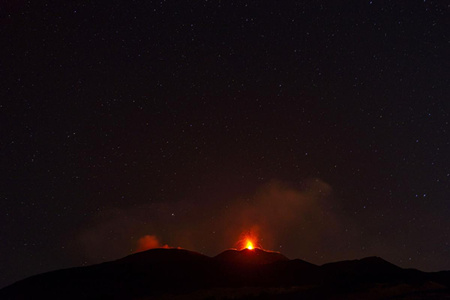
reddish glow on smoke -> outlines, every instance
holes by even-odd
[[[142,237],[137,241],[137,248],[135,252],[140,252],[156,248],[168,248],[170,247],[166,244],[167,245],[161,245],[158,239],[155,235],[146,235]]]

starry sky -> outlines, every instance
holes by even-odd
[[[402,267],[412,267],[427,271],[450,269],[450,152],[449,7],[446,1],[303,1],[237,1],[231,0],[153,1],[16,1],[3,2],[0,12],[1,61],[0,102],[1,163],[0,212],[0,287],[34,274],[67,267],[87,265],[120,258],[140,249],[145,243],[183,247],[212,256],[235,245],[243,231],[257,234],[260,246],[317,264],[376,255]]]

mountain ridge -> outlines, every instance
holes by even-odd
[[[214,257],[210,257],[196,252],[184,249],[162,249],[158,248],[132,254],[120,259],[95,265],[58,270],[33,276],[17,282],[0,290],[0,299],[25,299],[36,298],[59,299],[96,299],[100,298],[133,299],[173,296],[189,298],[193,295],[205,293],[213,297],[220,296],[220,289],[227,289],[237,299],[245,289],[253,289],[255,297],[263,293],[275,294],[277,298],[296,296],[315,299],[326,298],[333,295],[344,295],[388,287],[403,287],[391,290],[406,292],[416,292],[421,289],[432,292],[447,293],[450,288],[450,272],[446,271],[433,273],[428,273],[415,270],[403,269],[378,257],[369,257],[356,260],[333,262],[319,266],[299,259],[289,259],[280,253],[260,249],[226,250]],[[244,295],[243,298],[252,298]]]
[[[290,259],[278,252],[270,251],[263,250],[258,248],[252,249],[241,249],[243,250],[228,249],[213,257],[213,259],[225,262],[239,264],[247,263],[254,264],[268,264],[273,263],[279,261],[286,261]]]

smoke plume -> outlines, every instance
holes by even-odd
[[[258,246],[271,250],[279,251],[292,258],[302,258],[315,263],[352,257],[351,245],[359,245],[350,220],[345,215],[332,195],[332,187],[319,179],[312,179],[295,186],[279,181],[272,181],[262,186],[252,195],[229,200],[224,202],[203,200],[196,201],[190,200],[167,203],[156,202],[124,210],[113,210],[106,212],[96,220],[95,224],[80,234],[80,241],[87,257],[93,261],[113,259],[138,251],[142,251],[161,246],[157,236],[170,245],[181,247],[210,255],[215,255],[227,248],[237,247],[243,233],[250,232],[257,237]],[[215,195],[208,195],[203,198],[207,199]]]
[[[161,245],[158,239],[155,235],[145,235],[137,240],[137,248],[135,252],[140,252],[145,251],[150,249],[159,248],[168,248],[168,245],[161,246]]]

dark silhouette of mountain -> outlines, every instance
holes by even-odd
[[[91,266],[67,269],[41,274],[25,279],[0,290],[0,299],[157,299],[161,298],[194,299],[223,299],[227,298],[240,299],[367,299],[384,299],[394,297],[398,299],[450,299],[450,271],[427,273],[410,269],[403,269],[377,257],[370,257],[358,260],[336,262],[318,266],[299,259],[290,260],[281,254],[260,249],[227,250],[213,258],[194,252],[182,249],[154,249],[134,254],[118,260]]]
[[[115,261],[113,263],[120,264],[155,264],[190,263],[194,262],[199,263],[204,262],[208,262],[213,259],[209,257],[196,252],[190,251],[185,249],[175,248],[157,248],[150,250],[136,253]]]
[[[227,263],[238,264],[266,264],[273,263],[279,261],[288,261],[289,259],[280,253],[276,252],[266,251],[256,248],[254,249],[232,250],[232,249],[224,251],[215,257],[216,260],[222,261]]]
[[[327,277],[329,279],[335,279],[339,281],[363,281],[367,279],[369,281],[378,279],[382,280],[386,280],[403,274],[405,270],[386,261],[378,257],[369,257],[359,260],[354,260],[337,262],[325,264],[321,267],[323,272]]]

